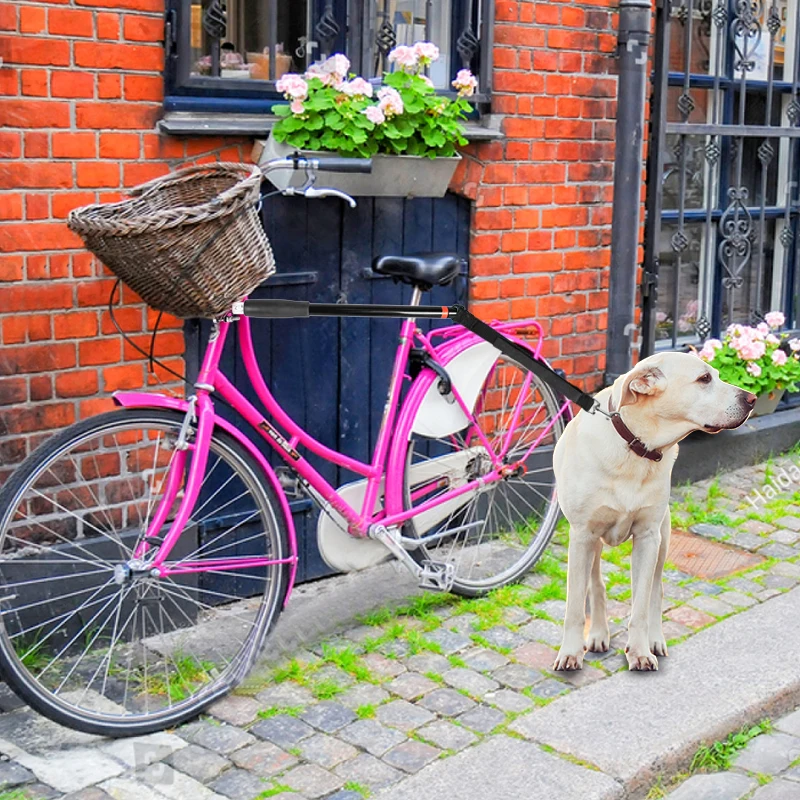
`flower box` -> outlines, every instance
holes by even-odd
[[[406,155],[372,155],[373,168],[370,174],[318,172],[314,186],[337,189],[351,196],[398,197],[443,197],[462,156],[432,158]],[[277,188],[283,190],[289,186],[300,187],[306,182],[306,174],[300,171],[276,170],[268,175],[268,180]],[[277,142],[271,134],[265,143],[260,160],[261,165],[272,159],[285,157],[294,153],[294,148],[286,144]],[[316,157],[323,159],[332,156],[330,152],[302,150],[301,155],[311,158]]]
[[[774,389],[774,390],[760,394],[752,411],[750,416],[765,416],[773,413],[780,402],[785,392],[785,389]]]

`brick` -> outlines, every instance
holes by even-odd
[[[104,391],[109,392],[120,390],[141,388],[144,382],[143,367],[141,364],[119,365],[103,369],[103,379]]]
[[[20,256],[6,256],[0,258],[0,281],[12,281],[21,280],[23,276],[23,258]]]
[[[139,158],[140,152],[140,138],[137,134],[117,133],[101,133],[99,154],[101,158],[122,159],[134,159]]]
[[[134,186],[148,181],[154,178],[167,174],[170,170],[168,164],[158,163],[133,163],[124,165],[124,186]]]
[[[45,194],[28,194],[25,199],[26,217],[27,220],[41,220],[49,218],[50,214],[49,207],[49,195]]]
[[[5,96],[14,96],[18,95],[20,91],[19,87],[18,70],[14,69],[4,69],[0,68],[0,95]]]
[[[163,41],[164,31],[164,26],[162,18],[155,18],[138,15],[125,15],[123,30],[125,39],[131,41],[154,43]]]
[[[70,211],[76,208],[94,203],[95,199],[95,194],[91,192],[76,192],[72,193],[57,193],[52,196],[52,214],[55,219],[65,219]]]
[[[26,378],[8,378],[0,380],[0,406],[15,405],[25,403],[28,398],[28,384]]]
[[[163,13],[164,5],[163,0],[113,0],[113,7],[121,9],[130,9],[143,12],[158,12]],[[92,7],[106,7],[112,4],[107,0],[75,0],[75,4],[79,6]]]
[[[0,206],[0,220],[8,221],[9,220],[21,220],[23,208],[22,195],[18,194],[11,194],[5,196]]]
[[[53,399],[53,384],[51,376],[34,376],[30,378],[29,387],[30,400],[33,402],[39,402]]]
[[[65,427],[75,421],[74,405],[70,403],[55,403],[53,404],[39,404],[21,409],[15,409],[7,414],[4,419],[0,415],[0,425],[12,434],[28,433],[36,431],[49,430]]]
[[[121,130],[152,129],[160,113],[160,108],[135,104],[117,103],[100,104],[88,103],[77,103],[76,108],[76,119],[78,128]]]
[[[18,133],[0,131],[0,158],[20,158],[22,151],[22,136]]]
[[[117,338],[100,338],[102,339],[82,341],[78,345],[79,362],[81,366],[88,366],[106,364],[112,364],[120,360],[121,353],[120,340]]]
[[[96,137],[94,133],[54,133],[52,136],[52,156],[58,158],[83,159],[96,157],[97,152]]]
[[[120,168],[118,163],[100,161],[94,162],[78,162],[76,166],[77,181],[76,179],[77,186],[81,188],[96,187],[115,187],[119,186],[120,178]]]
[[[6,126],[29,129],[34,128],[66,128],[70,126],[70,109],[68,103],[39,100],[0,100],[0,116]]]
[[[7,347],[0,350],[0,374],[7,375],[31,373],[50,372],[57,370],[67,369],[75,365],[75,349],[73,344],[51,344],[44,345],[29,345],[22,347]]]
[[[163,78],[159,76],[126,75],[124,82],[124,96],[126,100],[133,101],[148,101],[159,102],[163,100],[163,89],[164,85]]]
[[[9,40],[6,62],[16,64],[27,64],[61,66],[68,66],[70,62],[70,43],[62,40],[43,38],[26,37],[28,36]]]
[[[45,31],[46,27],[46,16],[44,8],[32,6],[22,6],[19,11],[19,30],[23,33],[41,33]]]
[[[18,10],[14,3],[0,3],[0,30],[7,31],[15,31],[17,28],[17,22]]]
[[[46,70],[42,69],[25,69],[20,71],[19,75],[20,79],[20,93],[27,97],[48,97],[48,74]],[[4,94],[16,94],[15,90],[11,92],[4,92]]]
[[[98,327],[97,312],[75,312],[54,316],[54,334],[56,339],[88,338],[96,336],[98,332]]]
[[[62,8],[53,8],[48,11],[48,29],[50,34],[69,37],[85,37],[89,38],[94,36],[94,27],[91,11]]]
[[[29,131],[24,134],[25,152],[25,157],[29,159],[41,158],[45,158],[49,157],[49,134],[44,132],[33,131]]]
[[[94,76],[88,73],[68,71],[58,71],[52,73],[50,90],[53,97],[76,98],[92,98],[94,95]]]
[[[96,30],[98,39],[113,40],[118,40],[120,33],[120,15],[109,12],[98,12],[96,15]]]
[[[97,96],[101,99],[117,99],[121,98],[121,76],[118,74],[99,74],[97,77]]]
[[[141,45],[77,42],[74,45],[74,58],[76,66],[100,69],[116,69],[138,71],[151,71],[156,72],[163,69],[163,48]]]
[[[0,228],[0,252],[15,252],[57,250],[82,247],[82,241],[62,223],[9,223]]]

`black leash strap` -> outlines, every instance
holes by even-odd
[[[513,342],[458,304],[451,306],[408,306],[396,305],[320,304],[298,301],[275,299],[263,299],[234,304],[233,315],[264,318],[291,318],[315,316],[450,319],[461,325],[492,345],[505,355],[532,372],[555,391],[588,412],[594,412],[596,405],[594,398],[533,357],[529,351]]]

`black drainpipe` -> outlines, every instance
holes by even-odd
[[[648,55],[651,23],[651,0],[619,0],[618,67],[619,72],[616,125],[616,152],[615,156],[607,351],[605,382],[607,386],[631,368],[631,346],[636,328],[634,321],[636,294],[637,253],[639,244],[640,204],[642,181],[642,152]]]

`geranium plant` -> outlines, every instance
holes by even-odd
[[[439,157],[456,155],[456,146],[466,144],[461,123],[471,110],[467,98],[474,94],[478,82],[468,70],[460,70],[452,84],[458,94],[454,99],[438,95],[431,80],[424,73],[425,68],[439,58],[439,48],[428,42],[419,42],[411,46],[398,46],[389,53],[389,61],[396,65],[396,71],[385,73],[380,88],[349,72],[350,62],[343,54],[336,54],[310,68],[304,75],[286,74],[275,85],[290,101],[289,105],[275,107],[274,112],[279,118],[272,130],[274,139],[298,149],[331,151],[343,156],[368,157],[379,154]]]
[[[766,315],[763,322],[754,327],[735,324],[728,327],[722,340],[708,339],[698,353],[699,357],[720,371],[720,379],[759,395],[778,389],[796,391],[800,380],[800,338],[790,338],[789,334],[776,332],[786,322],[783,313],[774,310]]]

